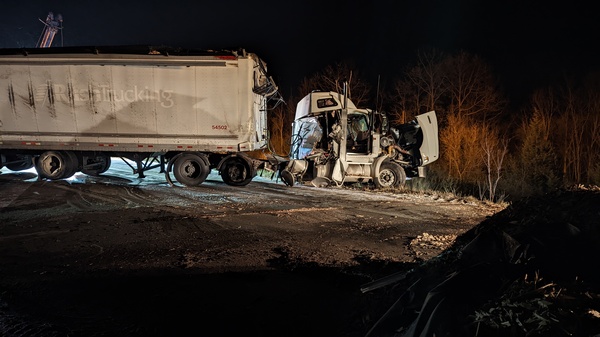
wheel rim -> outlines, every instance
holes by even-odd
[[[59,159],[55,156],[46,156],[42,161],[42,167],[44,172],[51,176],[57,175],[56,174],[58,170],[59,171],[61,167],[61,163]]]
[[[105,172],[109,169],[111,164],[111,160],[109,156],[102,154],[103,155],[91,156],[83,156],[83,166],[81,170],[84,174],[95,176],[99,175]]]
[[[47,153],[42,155],[39,160],[39,172],[43,177],[53,179],[60,179],[64,176],[65,172],[65,167],[66,163],[65,158],[60,154],[56,152],[51,153]]]
[[[202,171],[200,166],[198,162],[190,160],[186,160],[179,168],[181,175],[188,178],[195,179],[199,177]]]
[[[226,159],[220,167],[219,172],[224,182],[229,185],[236,186],[243,186],[247,185],[251,181],[254,176],[250,163],[246,162],[246,160],[240,157],[235,157],[233,156]]]
[[[243,163],[236,162],[231,164],[227,166],[226,172],[228,177],[229,177],[230,181],[237,183],[242,182],[246,179],[247,174],[245,165],[241,164]]]
[[[381,171],[380,172],[379,177],[379,181],[382,187],[389,187],[394,186],[395,183],[397,178],[396,177],[394,173],[391,169],[385,169]]]
[[[204,182],[210,172],[210,168],[203,158],[199,155],[193,154],[184,154],[176,158],[173,163],[174,167],[174,174],[177,181],[187,186],[196,186]]]

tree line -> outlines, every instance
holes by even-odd
[[[328,66],[321,71],[304,78],[297,90],[297,94],[288,98],[286,104],[277,106],[269,113],[271,150],[283,156],[288,154],[296,102],[313,90],[342,92],[344,82],[348,82],[348,95],[358,107],[368,107],[387,112],[392,122],[398,124],[408,122],[420,113],[435,110],[439,121],[440,159],[428,167],[428,179],[408,183],[408,187],[446,191],[494,201],[542,194],[556,188],[580,184],[600,186],[600,76],[574,80],[565,79],[564,83],[536,89],[522,107],[515,108],[510,105],[490,66],[480,57],[463,51],[453,54],[430,51],[418,53],[415,64],[410,65],[388,91],[378,88],[374,98],[372,86],[360,77],[360,72],[343,63]]]

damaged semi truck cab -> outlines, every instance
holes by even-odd
[[[372,182],[379,188],[392,188],[402,186],[408,177],[425,177],[424,167],[438,159],[439,152],[437,119],[434,110],[420,115],[412,122],[396,126],[391,126],[385,114],[368,109],[359,109],[343,95],[335,92],[312,92],[301,100],[297,105],[293,130],[290,160],[281,171],[281,177],[285,184],[291,186],[298,182],[308,182],[320,187],[332,184],[340,185],[355,182]]]

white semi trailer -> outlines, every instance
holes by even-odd
[[[231,185],[242,186],[250,183],[260,165],[270,164],[262,152],[268,143],[267,108],[269,99],[279,97],[276,86],[266,72],[266,65],[257,55],[243,51],[203,51],[142,47],[106,47],[92,48],[0,49],[0,168],[4,166],[12,170],[22,170],[35,167],[39,177],[45,179],[64,179],[79,171],[92,175],[102,174],[110,167],[111,157],[126,158],[136,164],[132,171],[143,177],[144,171],[160,167],[166,174],[166,178],[171,184],[170,171],[182,185],[193,186],[203,183],[212,168],[218,170],[224,182]]]

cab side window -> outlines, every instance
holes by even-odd
[[[368,121],[366,116],[361,114],[352,114],[348,116],[348,128],[347,149],[348,151],[358,153],[364,153],[368,150],[369,128]]]

